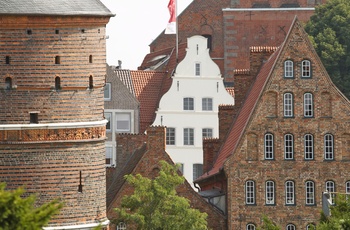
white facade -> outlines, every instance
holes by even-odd
[[[167,141],[166,150],[175,163],[179,163],[183,164],[183,173],[188,182],[193,186],[194,177],[202,175],[203,155],[202,144],[203,136],[218,138],[219,133],[218,128],[218,106],[222,104],[229,105],[234,105],[234,98],[226,91],[219,68],[211,59],[209,53],[207,46],[207,39],[201,36],[196,35],[188,39],[188,44],[186,56],[178,65],[174,74],[171,87],[167,93],[161,98],[155,121],[152,125],[162,125],[167,127]]]

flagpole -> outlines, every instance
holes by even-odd
[[[175,0],[175,7],[176,23],[176,64],[178,64],[178,24],[179,26],[178,13],[177,15],[178,10],[176,9],[178,9],[177,0]]]

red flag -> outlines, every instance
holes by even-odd
[[[170,15],[170,18],[165,31],[165,34],[176,34],[176,6],[175,1],[177,0],[170,0],[168,6],[169,11]]]

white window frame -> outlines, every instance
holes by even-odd
[[[202,131],[202,136],[203,140],[205,138],[212,138],[213,136],[213,129],[211,128],[203,128]]]
[[[345,192],[346,194],[350,194],[350,181],[346,181],[345,186]]]
[[[201,76],[201,63],[196,62],[195,65],[195,76]]]
[[[305,134],[304,137],[304,159],[307,160],[313,160],[314,158],[314,146],[313,135],[311,134]]]
[[[294,224],[289,224],[286,226],[286,230],[296,230],[296,228]]]
[[[202,98],[202,111],[213,111],[213,99],[211,98]]]
[[[187,145],[192,146],[194,145],[194,129],[192,128],[184,128],[183,131],[184,136],[182,137],[184,137],[183,142],[184,140],[183,144],[189,146]]]
[[[176,145],[176,129],[173,127],[167,127],[166,130],[166,145]]]
[[[284,117],[292,117],[294,116],[293,111],[293,94],[291,93],[286,93],[283,95],[284,109]]]
[[[325,191],[329,192],[331,193],[332,201],[332,205],[336,204],[335,203],[335,195],[334,193],[336,188],[335,187],[335,182],[330,180],[328,181],[326,181],[325,184]]]
[[[272,133],[266,133],[264,136],[264,156],[266,160],[270,160],[274,159],[274,137]]]
[[[275,203],[275,185],[274,181],[269,180],[265,182],[265,204],[268,205],[274,205]]]
[[[289,60],[286,60],[284,63],[284,77],[287,78],[294,78],[294,72],[293,69],[294,71],[293,67],[294,69],[293,61]]]
[[[304,107],[304,117],[312,117],[314,116],[313,107],[313,95],[310,93],[305,93],[303,97]]]
[[[114,153],[114,149],[112,145],[110,145],[106,144],[105,149],[106,153],[105,151],[105,157],[106,161],[105,163],[107,167],[115,166],[115,157],[113,153]],[[107,164],[107,159],[111,159],[110,160],[109,164],[108,162]],[[108,158],[107,155],[111,156]]]
[[[304,78],[310,78],[311,76],[311,62],[308,60],[303,60],[301,64],[301,73],[302,73],[301,77]]]
[[[187,97],[183,98],[183,110],[189,111],[193,111],[194,109],[194,98],[190,97]]]
[[[284,137],[284,159],[287,160],[293,160],[294,158],[294,136],[291,134],[285,134]]]
[[[112,130],[113,125],[112,122],[113,121],[112,118],[112,112],[104,112],[104,116],[105,118],[108,122],[106,124],[106,132],[111,132]],[[109,123],[109,128],[107,128],[107,124]]]
[[[290,181],[290,180],[285,182],[285,204],[288,205],[294,205],[295,203],[295,186],[294,181]]]
[[[104,101],[110,101],[111,99],[111,83],[105,83],[104,90]],[[106,89],[108,92],[108,97],[106,97],[105,93],[106,95]]]
[[[313,181],[306,181],[305,184],[305,204],[308,205],[315,205],[315,185]]]
[[[334,142],[333,135],[331,134],[325,134],[324,137],[324,159],[327,160],[334,160]]]
[[[256,230],[256,226],[254,224],[250,223],[248,225],[247,223],[246,230]]]
[[[115,115],[115,131],[119,133],[131,133],[132,131],[132,120],[131,113],[125,112],[117,112]],[[128,123],[128,128],[121,128],[119,125],[118,127],[118,122],[125,122],[127,121]],[[126,116],[130,119],[125,119],[122,117]],[[119,120],[118,118],[119,116]]]
[[[197,179],[199,177],[203,174],[203,164],[198,163],[194,163],[196,164],[193,164],[193,180]]]
[[[249,180],[245,182],[245,197],[246,205],[251,205],[255,204],[255,182],[253,180]]]
[[[127,228],[126,223],[122,222],[118,223],[118,225],[116,226],[116,230],[126,230]]]

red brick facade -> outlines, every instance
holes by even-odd
[[[62,199],[64,206],[60,213],[51,220],[49,227],[95,224],[107,220],[105,200],[106,195],[105,150],[105,133],[103,89],[105,83],[106,61],[105,26],[108,22],[110,16],[53,16],[1,15],[0,20],[0,138],[0,182],[6,182],[9,189],[14,189],[23,185],[27,192],[37,194],[39,205],[57,198]],[[77,191],[81,184],[83,190]]]

